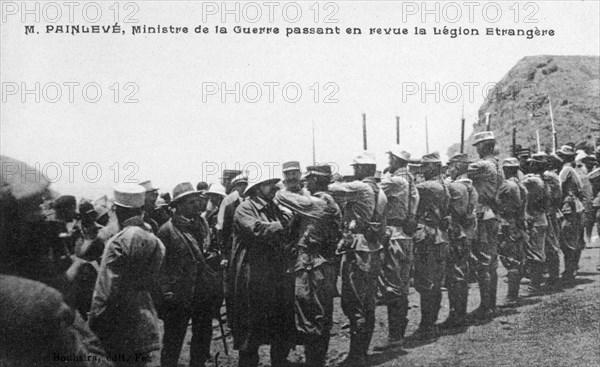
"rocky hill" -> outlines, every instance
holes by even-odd
[[[595,143],[600,146],[600,56],[530,56],[522,59],[511,69],[491,92],[479,111],[479,121],[474,126],[474,133],[486,130],[484,113],[491,112],[491,127],[498,140],[497,146],[501,159],[512,154],[512,128],[517,127],[516,144],[537,151],[536,130],[539,131],[541,150],[552,151],[552,132],[549,106],[551,102],[557,133],[558,147],[569,142],[588,146],[592,150]],[[465,141],[465,151],[475,158],[477,153],[471,146],[473,134]],[[449,147],[448,153],[449,157],[460,149],[459,143]]]

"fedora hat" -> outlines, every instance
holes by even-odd
[[[192,195],[197,195],[203,197],[205,197],[203,192],[195,190],[193,186],[190,182],[184,182],[186,183],[181,183],[176,186],[173,190],[173,197],[170,204],[172,205],[176,204],[185,197]]]

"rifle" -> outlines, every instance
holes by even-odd
[[[516,144],[516,140],[517,128],[515,127],[513,128],[512,137],[512,155],[513,157],[517,157]]]
[[[552,138],[553,136],[552,143],[552,148],[553,148],[552,152],[555,153],[557,148],[557,132],[555,126],[553,115],[552,104],[550,98],[551,97],[548,97],[549,101],[549,106],[551,123],[552,127]]]
[[[462,110],[461,125],[461,138],[460,153],[464,153],[464,144],[465,126],[464,107],[464,98],[463,100]]]

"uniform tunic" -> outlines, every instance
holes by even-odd
[[[542,263],[546,261],[545,248],[545,241],[548,224],[546,213],[548,209],[549,195],[547,188],[542,179],[539,175],[529,174],[523,179],[523,183],[527,189],[528,195],[527,208],[530,240],[527,242],[526,251],[527,260],[535,262]]]
[[[469,175],[479,195],[479,202],[476,208],[478,222],[477,233],[477,238],[473,243],[472,250],[476,271],[482,281],[490,281],[495,282],[497,278],[496,272],[497,266],[497,254],[498,240],[497,235],[499,227],[499,223],[495,213],[498,209],[496,198],[498,191],[503,183],[504,179],[504,175],[496,158],[492,155],[488,155],[475,163],[469,166]]]
[[[448,185],[450,196],[449,211],[452,218],[452,224],[448,231],[451,245],[447,261],[446,280],[447,287],[451,287],[458,284],[467,284],[467,277],[469,270],[469,262],[471,241],[475,238],[477,225],[476,221],[475,208],[478,201],[478,195],[472,184],[471,180],[464,176],[462,176]]]
[[[342,309],[349,319],[352,334],[366,334],[369,341],[374,328],[375,316],[375,299],[377,288],[377,277],[381,269],[379,257],[379,252],[382,248],[381,240],[385,227],[383,220],[387,199],[384,192],[380,190],[372,179],[366,179],[362,181],[355,181],[347,183],[334,183],[329,186],[329,190],[337,201],[341,199],[346,204],[343,219],[343,240],[338,251],[343,254],[341,267],[342,285]]]
[[[415,220],[419,196],[414,180],[406,168],[401,168],[392,174],[386,174],[382,179],[380,185],[388,200],[385,213],[386,221],[388,229],[391,233],[390,239],[381,253],[382,271],[378,278],[379,288],[384,301],[392,301],[408,294],[410,285],[410,273],[414,258],[412,237],[405,232],[403,226],[410,220]]]
[[[549,205],[547,213],[548,225],[546,239],[546,244],[545,248],[549,274],[552,279],[558,278],[560,261],[559,257],[560,247],[560,240],[561,232],[559,219],[563,217],[560,211],[562,203],[562,191],[559,177],[554,171],[546,171],[542,176],[547,188],[549,195]]]
[[[295,324],[298,344],[309,344],[320,339],[329,340],[329,333],[333,324],[333,300],[336,293],[336,283],[337,277],[334,264],[331,260],[331,256],[334,252],[340,237],[341,212],[331,196],[326,193],[320,193],[316,196],[309,196],[279,191],[278,196],[278,202],[283,206],[291,210],[297,217],[297,225],[292,234],[296,256],[289,270],[295,277]]]
[[[419,227],[415,235],[415,271],[414,275],[415,287],[420,293],[428,291],[439,292],[444,281],[446,264],[449,248],[449,241],[447,232],[443,226],[444,219],[448,213],[448,208],[450,200],[450,195],[448,189],[441,179],[423,181],[417,185],[419,196],[419,204],[417,210],[417,216],[419,223]]]
[[[516,275],[520,275],[525,261],[525,246],[529,239],[525,225],[525,214],[527,205],[528,195],[526,188],[517,177],[512,177],[503,182],[498,194],[498,216],[500,219],[500,231],[498,253],[501,261],[505,268]]]

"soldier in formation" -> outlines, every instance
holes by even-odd
[[[253,179],[240,170],[223,172],[222,184],[202,185],[199,190],[188,183],[177,185],[168,204],[149,180],[133,187],[116,187],[114,213],[88,203],[79,204],[71,195],[55,199],[54,214],[45,219],[39,213],[39,201],[50,195],[49,184],[3,177],[2,214],[3,275],[2,282],[11,290],[26,277],[56,288],[59,293],[48,292],[45,285],[35,285],[54,302],[52,308],[74,308],[75,322],[64,323],[69,332],[91,336],[69,350],[86,350],[99,355],[139,355],[133,365],[144,365],[162,348],[161,366],[177,365],[189,323],[192,319],[191,366],[203,365],[211,356],[212,320],[218,316],[225,292],[227,319],[241,366],[258,366],[260,345],[271,345],[271,366],[285,366],[288,354],[295,345],[304,345],[307,366],[327,366],[327,352],[334,320],[334,298],[341,295],[341,308],[349,320],[350,346],[344,366],[365,366],[375,325],[375,310],[377,301],[387,309],[387,338],[372,349],[382,351],[402,347],[406,341],[428,342],[439,336],[439,329],[454,329],[489,321],[495,316],[499,260],[507,271],[508,291],[501,307],[518,307],[521,279],[530,278],[527,297],[538,296],[571,284],[577,275],[581,253],[589,239],[590,222],[600,222],[600,169],[594,156],[575,151],[573,144],[564,145],[554,154],[534,153],[525,148],[500,163],[495,153],[496,139],[491,131],[474,134],[478,160],[460,152],[451,157],[444,173],[439,153],[428,154],[415,161],[409,152],[397,146],[387,151],[390,165],[379,174],[374,156],[366,151],[353,157],[354,176],[335,180],[331,165],[308,166],[304,174],[298,161],[283,163],[283,182],[274,177]],[[407,338],[410,281],[420,295],[419,329]],[[86,266],[98,273],[91,295],[73,291]],[[479,307],[467,314],[469,273],[476,277],[480,295]],[[443,287],[447,288],[449,311],[447,319],[438,324]],[[164,334],[160,343],[157,315],[164,320]],[[561,252],[565,263],[562,279],[559,271]],[[118,360],[105,364],[132,365]],[[8,350],[3,355],[22,358]],[[82,321],[89,309],[89,323]]]

